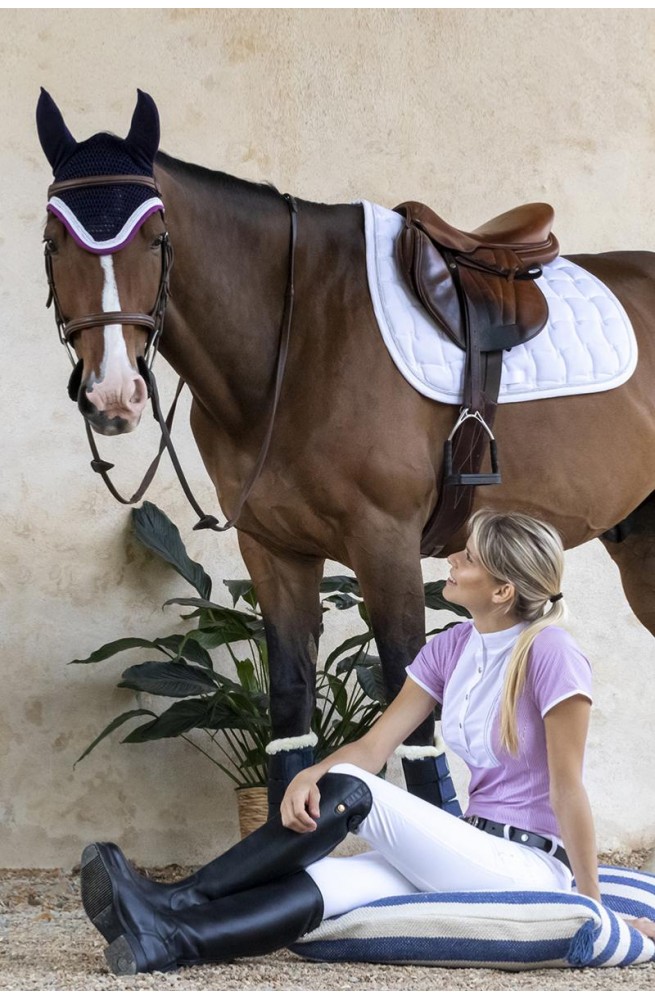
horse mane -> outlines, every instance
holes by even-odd
[[[260,183],[244,180],[223,172],[211,169],[175,158],[160,150],[155,156],[155,163],[160,165],[168,172],[174,176],[212,188],[231,191],[237,194],[248,195],[259,194],[267,198],[279,199],[281,195],[280,191],[270,182]]]

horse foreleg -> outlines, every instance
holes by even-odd
[[[378,539],[377,545],[363,548],[351,553],[351,559],[364,597],[380,658],[388,700],[394,699],[406,680],[405,670],[425,643],[425,602],[418,547],[409,540],[406,544],[386,545],[383,537]],[[431,714],[406,740],[397,752],[401,759],[407,789],[419,797],[457,815],[461,813],[443,747],[438,739],[435,744],[435,720]]]
[[[239,541],[242,554],[254,584],[263,616],[267,641],[270,693],[271,741],[268,745],[268,797],[270,815],[278,810],[287,785],[296,774],[313,763],[316,738],[310,731],[315,702],[316,665],[321,619],[319,589],[324,560],[270,550],[252,537],[239,533]]]

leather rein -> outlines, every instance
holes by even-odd
[[[71,382],[79,370],[81,376],[83,362],[76,360],[71,348],[71,338],[81,330],[93,327],[124,324],[145,328],[148,332],[145,355],[138,358],[138,369],[147,386],[154,414],[161,431],[159,448],[139,487],[128,500],[119,493],[107,474],[114,466],[100,457],[90,423],[85,418],[85,427],[92,454],[91,469],[100,475],[114,498],[124,505],[134,504],[142,498],[153,480],[165,449],[168,453],[185,496],[200,519],[193,529],[228,530],[235,525],[258,478],[268,455],[286,367],[294,306],[294,279],[297,236],[297,205],[292,195],[284,194],[290,216],[290,244],[288,274],[280,333],[273,400],[267,428],[257,459],[240,495],[234,514],[221,526],[215,516],[204,513],[193,495],[182,469],[171,439],[171,430],[177,403],[185,382],[180,377],[173,402],[165,420],[163,416],[153,368],[170,293],[170,274],[174,257],[173,249],[166,231],[161,238],[162,264],[159,287],[151,313],[105,312],[67,320],[61,308],[53,273],[52,252],[46,243],[45,252],[45,265],[49,294],[46,306],[53,305],[60,341],[66,348],[74,370]],[[160,193],[154,178],[137,175],[103,175],[55,183],[48,188],[48,198],[64,190],[108,184],[139,184],[147,186]]]

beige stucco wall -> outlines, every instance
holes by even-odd
[[[130,633],[151,636],[173,630],[175,613],[160,606],[182,590],[175,576],[146,559],[128,538],[126,511],[114,503],[89,469],[81,419],[65,394],[68,366],[45,305],[40,241],[49,171],[32,126],[39,84],[49,88],[79,139],[103,128],[126,134],[137,85],[154,95],[162,117],[162,147],[175,155],[324,202],[366,197],[390,206],[409,197],[426,201],[458,225],[469,228],[521,201],[550,200],[558,207],[557,232],[565,252],[651,246],[655,211],[654,13],[643,10],[336,10],[142,10],[80,11],[0,11],[0,73],[3,131],[0,212],[0,290],[3,346],[0,402],[2,434],[1,522],[2,674],[0,706],[0,866],[70,865],[89,838],[115,838],[143,862],[197,861],[236,836],[232,792],[212,767],[179,741],[136,747],[107,744],[73,771],[75,758],[112,715],[133,705],[131,696],[113,689],[121,667],[67,665],[105,641]],[[603,848],[655,843],[655,791],[652,740],[653,640],[629,613],[613,567],[597,543],[570,554],[566,589],[573,615],[572,628],[593,659],[598,683],[587,776]],[[177,521],[193,554],[207,564],[216,580],[244,575],[234,538],[191,535],[192,516],[165,467],[150,496]],[[103,453],[119,459],[119,479],[129,490],[156,445],[155,427],[149,418],[131,439],[103,443]],[[213,499],[183,418],[175,434],[205,505]],[[430,561],[425,576],[439,579],[444,565]],[[159,363],[165,396],[174,383]]]

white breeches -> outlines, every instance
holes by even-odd
[[[325,919],[384,897],[430,891],[501,890],[571,891],[571,873],[565,865],[541,851],[485,833],[400,788],[351,764],[339,764],[331,768],[333,772],[350,774],[364,781],[372,792],[373,806],[356,833],[375,849],[369,853],[343,858],[326,858],[309,866],[307,870],[323,895]]]

